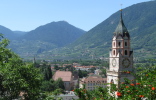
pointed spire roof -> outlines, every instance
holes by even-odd
[[[120,20],[118,25],[114,33],[115,33],[115,36],[120,36],[118,35],[125,37],[123,36],[128,36],[126,37],[130,38],[129,32],[128,31],[124,24],[122,17],[122,9],[119,11],[121,11]]]

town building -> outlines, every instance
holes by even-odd
[[[121,14],[119,23],[114,33],[112,40],[112,48],[110,52],[109,65],[109,70],[107,72],[107,82],[109,83],[113,83],[117,85],[118,87],[121,82],[125,82],[125,78],[130,80],[134,80],[135,77],[130,73],[132,73],[134,72],[133,63],[133,50],[131,50],[130,41],[130,35],[127,29],[124,24],[122,16],[122,11],[121,9]]]
[[[87,90],[93,90],[99,87],[101,87],[105,88],[107,85],[106,86],[107,80],[107,78],[102,78],[101,76],[93,75],[94,76],[89,76],[85,78],[81,79],[79,86],[80,85],[79,87],[81,88],[85,88]]]
[[[89,71],[91,68],[96,68],[96,66],[72,66],[77,70]]]
[[[59,78],[61,78],[64,83],[65,89],[66,90],[70,91],[71,90],[72,90],[74,85],[73,82],[73,77],[72,72],[68,71],[58,71],[60,70],[56,71],[54,75],[53,74],[53,79],[56,80]]]

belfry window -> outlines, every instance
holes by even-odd
[[[121,44],[121,42],[119,42],[118,45],[119,47]]]
[[[113,52],[114,56],[115,54],[115,49]]]
[[[127,46],[127,42],[125,42],[125,46]]]
[[[125,55],[127,55],[127,50],[125,50]]]

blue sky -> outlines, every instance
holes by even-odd
[[[4,26],[12,30],[29,31],[34,29],[38,27],[39,26],[55,21],[62,21],[62,20],[66,21],[71,24],[86,31],[90,30],[92,28],[103,21],[111,15],[117,11],[121,9],[121,5],[122,3],[122,8],[126,8],[127,7],[137,3],[145,2],[151,0],[1,0],[0,3],[0,25]]]

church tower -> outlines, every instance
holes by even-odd
[[[133,50],[131,50],[130,43],[130,36],[128,31],[124,24],[122,16],[122,9],[121,11],[120,20],[118,26],[117,26],[112,39],[112,48],[110,52],[109,65],[109,70],[107,72],[107,82],[109,83],[113,83],[117,85],[118,87],[121,82],[125,82],[125,78],[129,79],[130,80],[134,80],[134,76],[130,73],[133,73]]]

